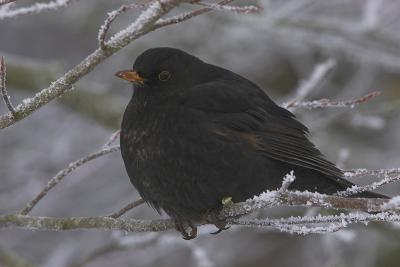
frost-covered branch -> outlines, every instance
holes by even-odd
[[[297,107],[296,103],[302,102],[306,97],[324,81],[330,72],[336,65],[336,61],[333,59],[329,59],[324,62],[317,65],[312,72],[309,78],[301,82],[299,88],[295,89],[296,94],[294,98],[289,102],[283,104],[283,107],[293,110]]]
[[[256,210],[273,207],[286,206],[295,206],[320,207],[332,209],[360,210],[370,212],[377,212],[388,211],[384,214],[392,214],[389,217],[385,215],[381,220],[390,221],[399,221],[399,215],[388,212],[399,210],[399,205],[388,206],[389,200],[385,199],[345,198],[335,196],[331,196],[307,192],[294,192],[292,191],[282,192],[279,190],[267,192],[241,203],[233,203],[226,205],[218,215],[218,219],[227,220],[232,224],[237,223],[234,219],[250,213]],[[34,217],[23,215],[7,215],[5,216],[0,216],[0,228],[20,228],[34,230],[50,230],[59,231],[81,229],[95,229],[122,230],[128,232],[152,232],[169,230],[175,227],[174,221],[170,219],[162,220],[151,220],[153,221],[129,219],[129,220],[116,219],[108,217],[81,217],[73,218]],[[366,217],[370,220],[377,220],[380,218],[377,214],[375,217]]]
[[[4,60],[4,59],[3,55],[0,59],[0,93],[9,111],[11,112],[12,116],[15,116],[15,111],[14,107],[11,102],[10,97],[7,91],[5,81],[6,83],[6,68]]]
[[[298,102],[296,101],[291,104],[291,107],[298,107],[310,109],[323,108],[353,108],[357,105],[368,102],[369,101],[381,94],[381,92],[379,91],[375,91],[366,95],[352,100],[340,101],[334,101],[327,99],[323,99],[311,101],[302,101]]]
[[[95,159],[99,158],[103,156],[120,150],[119,145],[111,146],[111,145],[116,139],[118,135],[119,131],[113,133],[110,138],[108,142],[99,150],[86,156],[79,159],[71,163],[65,168],[60,171],[52,178],[50,180],[41,192],[36,195],[32,200],[28,202],[25,206],[19,213],[23,215],[27,215],[38,203],[42,198],[46,196],[48,192],[61,182],[66,176],[78,168],[87,163]]]
[[[100,28],[98,34],[98,39],[100,48],[104,50],[108,48],[106,47],[105,43],[106,35],[113,21],[121,14],[131,9],[142,8],[150,4],[150,2],[145,2],[147,3],[139,4],[131,4],[123,5],[119,8],[113,11],[108,13],[108,17]]]
[[[255,13],[260,11],[261,9],[261,7],[256,6],[252,5],[246,6],[233,6],[217,4],[212,3],[208,3],[201,1],[193,1],[193,4],[200,5],[204,6],[211,9],[226,11],[238,13]]]
[[[189,2],[189,0],[159,0],[151,3],[139,16],[135,21],[123,30],[117,33],[104,43],[103,47],[108,47],[105,49],[98,48],[88,56],[81,62],[55,81],[51,83],[49,87],[43,89],[32,98],[25,99],[15,108],[16,112],[15,117],[10,113],[0,116],[0,128],[5,128],[26,117],[56,98],[64,94],[73,88],[73,84],[75,83],[91,71],[99,64],[112,55],[133,41],[146,34],[162,27],[184,21],[212,10],[209,8],[203,8],[191,12],[178,15],[169,19],[160,20],[162,16],[168,13],[182,2]],[[222,5],[231,1],[226,0],[218,4]]]
[[[400,211],[400,196],[391,199],[355,198],[349,198],[308,192],[288,191],[288,188],[295,178],[292,172],[284,177],[281,188],[277,190],[265,192],[244,202],[236,203],[231,202],[224,206],[222,210],[216,214],[210,214],[204,220],[203,224],[218,220],[225,220],[232,225],[265,226],[276,228],[282,231],[301,234],[333,232],[348,226],[348,224],[353,223],[376,221],[400,222],[400,215],[396,212]],[[172,229],[176,226],[172,219],[150,221],[133,219],[127,220],[117,219],[128,210],[143,203],[143,200],[138,200],[110,216],[98,217],[62,218],[40,217],[33,217],[22,214],[0,216],[0,228],[18,228],[44,230],[53,230],[57,231],[79,229],[97,229],[120,230],[127,232],[154,232]],[[378,214],[360,214],[352,213],[345,215],[292,217],[288,218],[256,220],[237,220],[241,217],[257,210],[262,209],[283,206],[300,206],[353,211],[361,211]],[[375,171],[363,171],[363,173],[394,174],[398,173],[398,169]],[[356,175],[362,171],[348,171]],[[110,143],[116,139],[112,136]]]
[[[78,0],[56,0],[50,2],[44,3],[40,3],[32,4],[34,5],[28,7],[24,7],[12,10],[8,9],[0,9],[0,20],[8,18],[11,18],[23,15],[32,14],[37,14],[46,11],[50,11],[58,9],[62,7],[65,7],[72,2]],[[5,3],[15,2],[13,1],[6,0]],[[0,6],[4,3],[0,2]]]
[[[366,224],[370,222],[400,222],[400,215],[387,212],[382,212],[376,214],[354,213],[335,215],[302,216],[285,218],[273,219],[248,220],[242,219],[234,219],[229,222],[235,225],[239,225],[255,227],[271,227],[279,230],[285,232],[300,234],[304,235],[314,233],[328,233],[337,231],[350,226],[351,224],[360,223]]]
[[[146,202],[142,199],[139,199],[135,201],[128,204],[122,208],[118,211],[107,216],[115,219],[120,217],[127,212],[132,209],[145,203]]]

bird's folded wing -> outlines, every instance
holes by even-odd
[[[307,138],[308,131],[306,127],[295,119],[294,115],[285,109],[278,106],[260,89],[251,83],[240,82],[234,83],[226,81],[207,83],[190,89],[184,102],[185,106],[196,111],[204,114],[203,118],[211,123],[213,131],[218,130],[214,127],[221,128],[220,131],[227,131],[232,135],[241,136],[248,141],[252,148],[259,151],[268,157],[297,166],[312,169],[328,175],[337,181],[338,178],[343,176],[341,171],[333,164],[324,158],[320,152]],[[342,182],[347,185],[345,180]]]

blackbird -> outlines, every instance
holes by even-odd
[[[121,150],[126,169],[131,181],[143,199],[158,211],[163,210],[175,220],[177,230],[181,232],[185,239],[195,238],[197,232],[196,223],[202,222],[209,212],[221,209],[225,200],[240,202],[268,190],[274,190],[281,187],[283,176],[293,170],[296,178],[289,189],[305,190],[327,194],[331,194],[349,187],[354,184],[344,179],[343,172],[324,157],[308,138],[308,128],[294,118],[292,113],[274,103],[260,87],[240,75],[220,67],[206,63],[198,58],[178,49],[164,47],[150,49],[142,53],[135,61],[132,69],[118,72],[116,76],[133,83],[133,95],[123,115],[120,138]],[[372,192],[364,192],[354,196],[361,197],[386,197]],[[212,222],[222,231],[226,225],[222,222]]]

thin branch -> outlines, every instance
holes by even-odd
[[[38,203],[42,198],[46,196],[48,192],[63,180],[67,175],[86,163],[93,160],[116,151],[120,150],[120,146],[103,146],[100,150],[90,154],[78,160],[71,163],[65,168],[57,173],[47,184],[42,191],[35,196],[32,200],[28,202],[25,206],[20,212],[21,215],[27,215]]]
[[[291,108],[293,111],[296,107],[296,103],[303,101],[314,89],[316,89],[319,84],[326,79],[331,70],[336,66],[336,61],[333,59],[329,59],[324,62],[317,65],[312,72],[308,79],[301,82],[299,87],[296,91],[296,95],[290,102],[282,104],[287,109]]]
[[[133,202],[128,204],[121,209],[117,212],[111,214],[107,216],[115,219],[120,217],[127,212],[132,209],[145,203],[146,202],[142,199],[139,199]]]
[[[175,24],[183,22],[192,18],[203,14],[209,12],[213,10],[212,8],[206,8],[208,7],[204,8],[197,9],[193,11],[183,13],[166,19],[160,19],[154,24],[154,28],[157,28]],[[218,3],[218,5],[225,5],[230,3],[234,1],[235,0],[223,0]]]
[[[109,138],[109,140],[104,144],[103,148],[106,148],[111,146],[119,137],[121,130],[118,130],[114,132],[114,134],[113,132]]]
[[[291,107],[298,107],[310,109],[323,108],[353,108],[357,105],[368,102],[374,98],[380,95],[382,93],[379,91],[375,91],[366,95],[352,100],[342,101],[334,101],[327,99],[323,99],[311,101],[299,101],[301,102],[296,101],[290,104]],[[284,104],[284,106],[286,105],[288,104]]]
[[[343,191],[337,192],[335,195],[343,197],[346,197],[354,195],[362,192],[375,190],[387,184],[393,183],[400,180],[400,175],[396,175],[398,176],[388,176],[381,180],[377,182],[374,182],[371,184],[363,186],[354,185],[351,187]]]
[[[376,170],[364,169],[357,169],[347,170],[344,172],[344,176],[347,178],[353,178],[367,176],[374,176],[383,178],[384,177],[391,175],[400,175],[400,168],[393,168],[391,169],[380,169]]]
[[[0,20],[8,18],[16,17],[22,15],[33,14],[37,14],[46,11],[50,11],[55,10],[62,7],[65,7],[72,2],[77,0],[56,0],[46,3],[37,3],[33,5],[28,7],[24,7],[13,10],[8,10],[0,12]],[[6,0],[5,3],[10,2],[14,2],[12,1]],[[1,3],[0,3],[1,6],[3,4]]]
[[[281,193],[283,193],[287,191],[290,185],[294,182],[296,178],[294,174],[294,173],[293,169],[288,175],[287,173],[283,179],[282,185],[280,189],[278,191]]]
[[[201,5],[211,9],[219,10],[224,11],[228,11],[238,13],[246,13],[246,14],[259,12],[262,8],[258,6],[253,5],[245,6],[232,6],[217,4],[211,3],[207,3],[200,1],[193,1],[193,4],[197,5]]]
[[[16,112],[13,105],[12,104],[6,88],[6,83],[5,85],[6,79],[6,68],[4,60],[4,59],[3,55],[0,60],[0,93],[9,111],[11,112],[12,116],[15,116]]]
[[[105,44],[106,35],[113,21],[121,14],[131,9],[133,9],[142,8],[147,6],[151,3],[149,2],[145,2],[147,3],[138,4],[134,3],[136,4],[123,5],[119,8],[113,11],[108,13],[108,17],[100,28],[98,34],[98,39],[100,48],[103,50],[107,49],[107,47]]]
[[[400,222],[400,215],[387,212],[382,212],[377,214],[367,214],[355,213],[335,215],[325,215],[294,217],[275,219],[248,220],[238,219],[234,219],[229,222],[235,225],[239,225],[255,227],[272,227],[282,231],[293,233],[301,234],[303,235],[313,233],[323,233],[334,232],[356,223],[383,222]],[[323,226],[318,225],[316,226],[312,226],[316,224],[326,224]]]

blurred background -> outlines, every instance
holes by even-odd
[[[331,58],[337,63],[327,77],[306,99],[329,98],[335,100],[353,99],[375,90],[382,90],[382,95],[370,102],[351,109],[298,109],[295,114],[311,129],[311,138],[329,159],[345,169],[356,168],[378,169],[400,167],[400,75],[400,0],[283,0],[237,1],[237,5],[258,4],[264,8],[260,14],[247,15],[218,11],[149,34],[134,42],[107,60],[75,85],[75,90],[50,103],[26,119],[0,132],[0,214],[9,214],[18,210],[44,187],[47,181],[70,162],[98,149],[105,143],[112,132],[118,129],[123,111],[132,93],[129,85],[113,76],[116,71],[130,67],[138,54],[151,47],[166,46],[181,48],[207,61],[230,69],[256,82],[278,103],[290,100],[301,82],[307,79],[317,65]],[[85,266],[197,266],[201,267],[222,266],[306,266],[310,267],[359,266],[400,266],[400,230],[398,225],[381,223],[355,226],[332,234],[297,236],[266,229],[235,227],[216,236],[208,235],[214,228],[202,227],[200,236],[192,242],[183,241],[177,232],[135,234],[101,230],[61,232],[31,231],[15,229],[0,230],[0,266],[12,258],[18,260],[20,266],[70,267]],[[4,55],[7,66],[7,87],[14,103],[33,95],[96,49],[98,28],[103,23],[107,13],[130,0],[79,0],[63,9],[36,15],[0,20],[0,55]],[[119,153],[113,153],[86,165],[69,176],[35,207],[31,214],[38,216],[97,216],[111,213],[138,197],[127,176]],[[131,11],[119,17],[112,26],[111,33],[116,32],[134,20],[140,11]],[[124,217],[145,218],[159,218],[158,214],[146,205],[142,205]],[[267,210],[260,213],[264,216],[304,215],[306,210],[301,208]],[[400,185],[393,184],[382,188],[380,192],[391,195],[399,195]],[[29,5],[37,1],[29,0],[18,0],[14,7]],[[374,179],[360,178],[355,183],[364,184]],[[186,5],[176,9],[175,14],[191,8]],[[7,110],[2,102],[0,108],[1,114]]]

